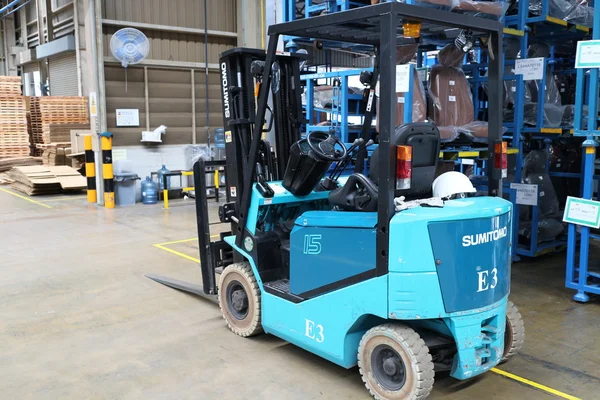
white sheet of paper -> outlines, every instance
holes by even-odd
[[[523,75],[523,80],[539,80],[543,78],[545,61],[546,60],[542,57],[536,58],[520,59],[515,61],[515,74]]]
[[[516,190],[516,204],[536,206],[537,205],[538,191],[538,185],[527,184],[515,183],[511,183],[510,188]]]

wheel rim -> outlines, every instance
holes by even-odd
[[[227,306],[232,316],[238,320],[244,320],[248,315],[249,309],[249,305],[248,296],[246,291],[241,283],[237,281],[231,281],[228,285],[226,290]]]
[[[371,354],[371,366],[373,375],[379,384],[387,390],[390,391],[398,391],[403,387],[406,381],[406,372],[404,363],[400,355],[391,347],[387,345],[378,345]]]

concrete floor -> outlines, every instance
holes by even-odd
[[[200,271],[193,261],[152,245],[196,237],[194,209],[191,201],[175,203],[170,211],[162,210],[162,205],[133,207],[109,210],[86,204],[83,196],[34,198],[52,209],[8,194],[4,186],[0,191],[0,367],[0,397],[8,399],[257,399],[368,399],[357,370],[345,370],[271,336],[264,335],[253,339],[241,339],[228,331],[216,306],[201,299],[165,287],[143,277],[148,272],[199,282]],[[597,300],[584,305],[571,302],[572,292],[564,288],[564,253],[546,257],[535,263],[521,262],[513,266],[512,300],[519,305],[526,323],[527,339],[523,353],[501,369],[554,390],[583,399],[597,399],[600,386],[600,305]],[[491,372],[467,382],[460,382],[446,376],[437,376],[432,399],[548,399],[561,397]],[[198,258],[196,242],[189,241],[164,246],[192,258]]]

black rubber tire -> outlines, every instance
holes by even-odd
[[[218,292],[218,299],[220,309],[229,329],[236,334],[243,337],[249,337],[259,334],[263,332],[261,321],[261,294],[258,285],[251,268],[248,263],[235,263],[226,267],[220,277]],[[235,317],[229,307],[226,287],[232,282],[237,282],[243,287],[248,299],[248,308],[247,313],[244,318],[240,319]]]
[[[500,363],[506,362],[520,351],[524,343],[525,337],[525,328],[523,319],[517,307],[510,301],[508,301],[506,319],[505,343],[503,356]]]
[[[361,340],[358,351],[358,362],[359,370],[366,387],[374,398],[378,400],[419,400],[427,398],[431,392],[434,382],[434,365],[428,348],[418,333],[411,328],[401,324],[389,324],[378,325],[364,334]],[[397,352],[402,359],[405,369],[405,382],[401,389],[394,391],[389,391],[379,383],[373,373],[371,363],[373,350],[380,344],[387,345]]]

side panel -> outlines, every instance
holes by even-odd
[[[434,222],[429,224],[429,234],[437,267],[446,312],[450,313],[479,308],[497,302],[508,294],[510,286],[510,239],[511,235],[510,214],[508,213],[495,217],[490,217],[458,221]]]
[[[397,273],[391,272],[389,275],[389,318],[393,319],[406,320],[439,318],[443,315],[439,313],[444,310],[444,305],[439,285],[438,277],[436,272],[416,273]]]
[[[302,296],[302,294],[362,273],[375,269],[375,252],[376,236],[375,229],[306,227],[295,227],[291,234],[290,261],[290,289],[293,294]]]
[[[387,317],[387,275],[364,281],[348,287],[296,304],[262,291],[262,323],[265,331],[346,368],[356,366],[358,345],[364,332]],[[369,316],[374,316],[371,323],[361,323]]]

